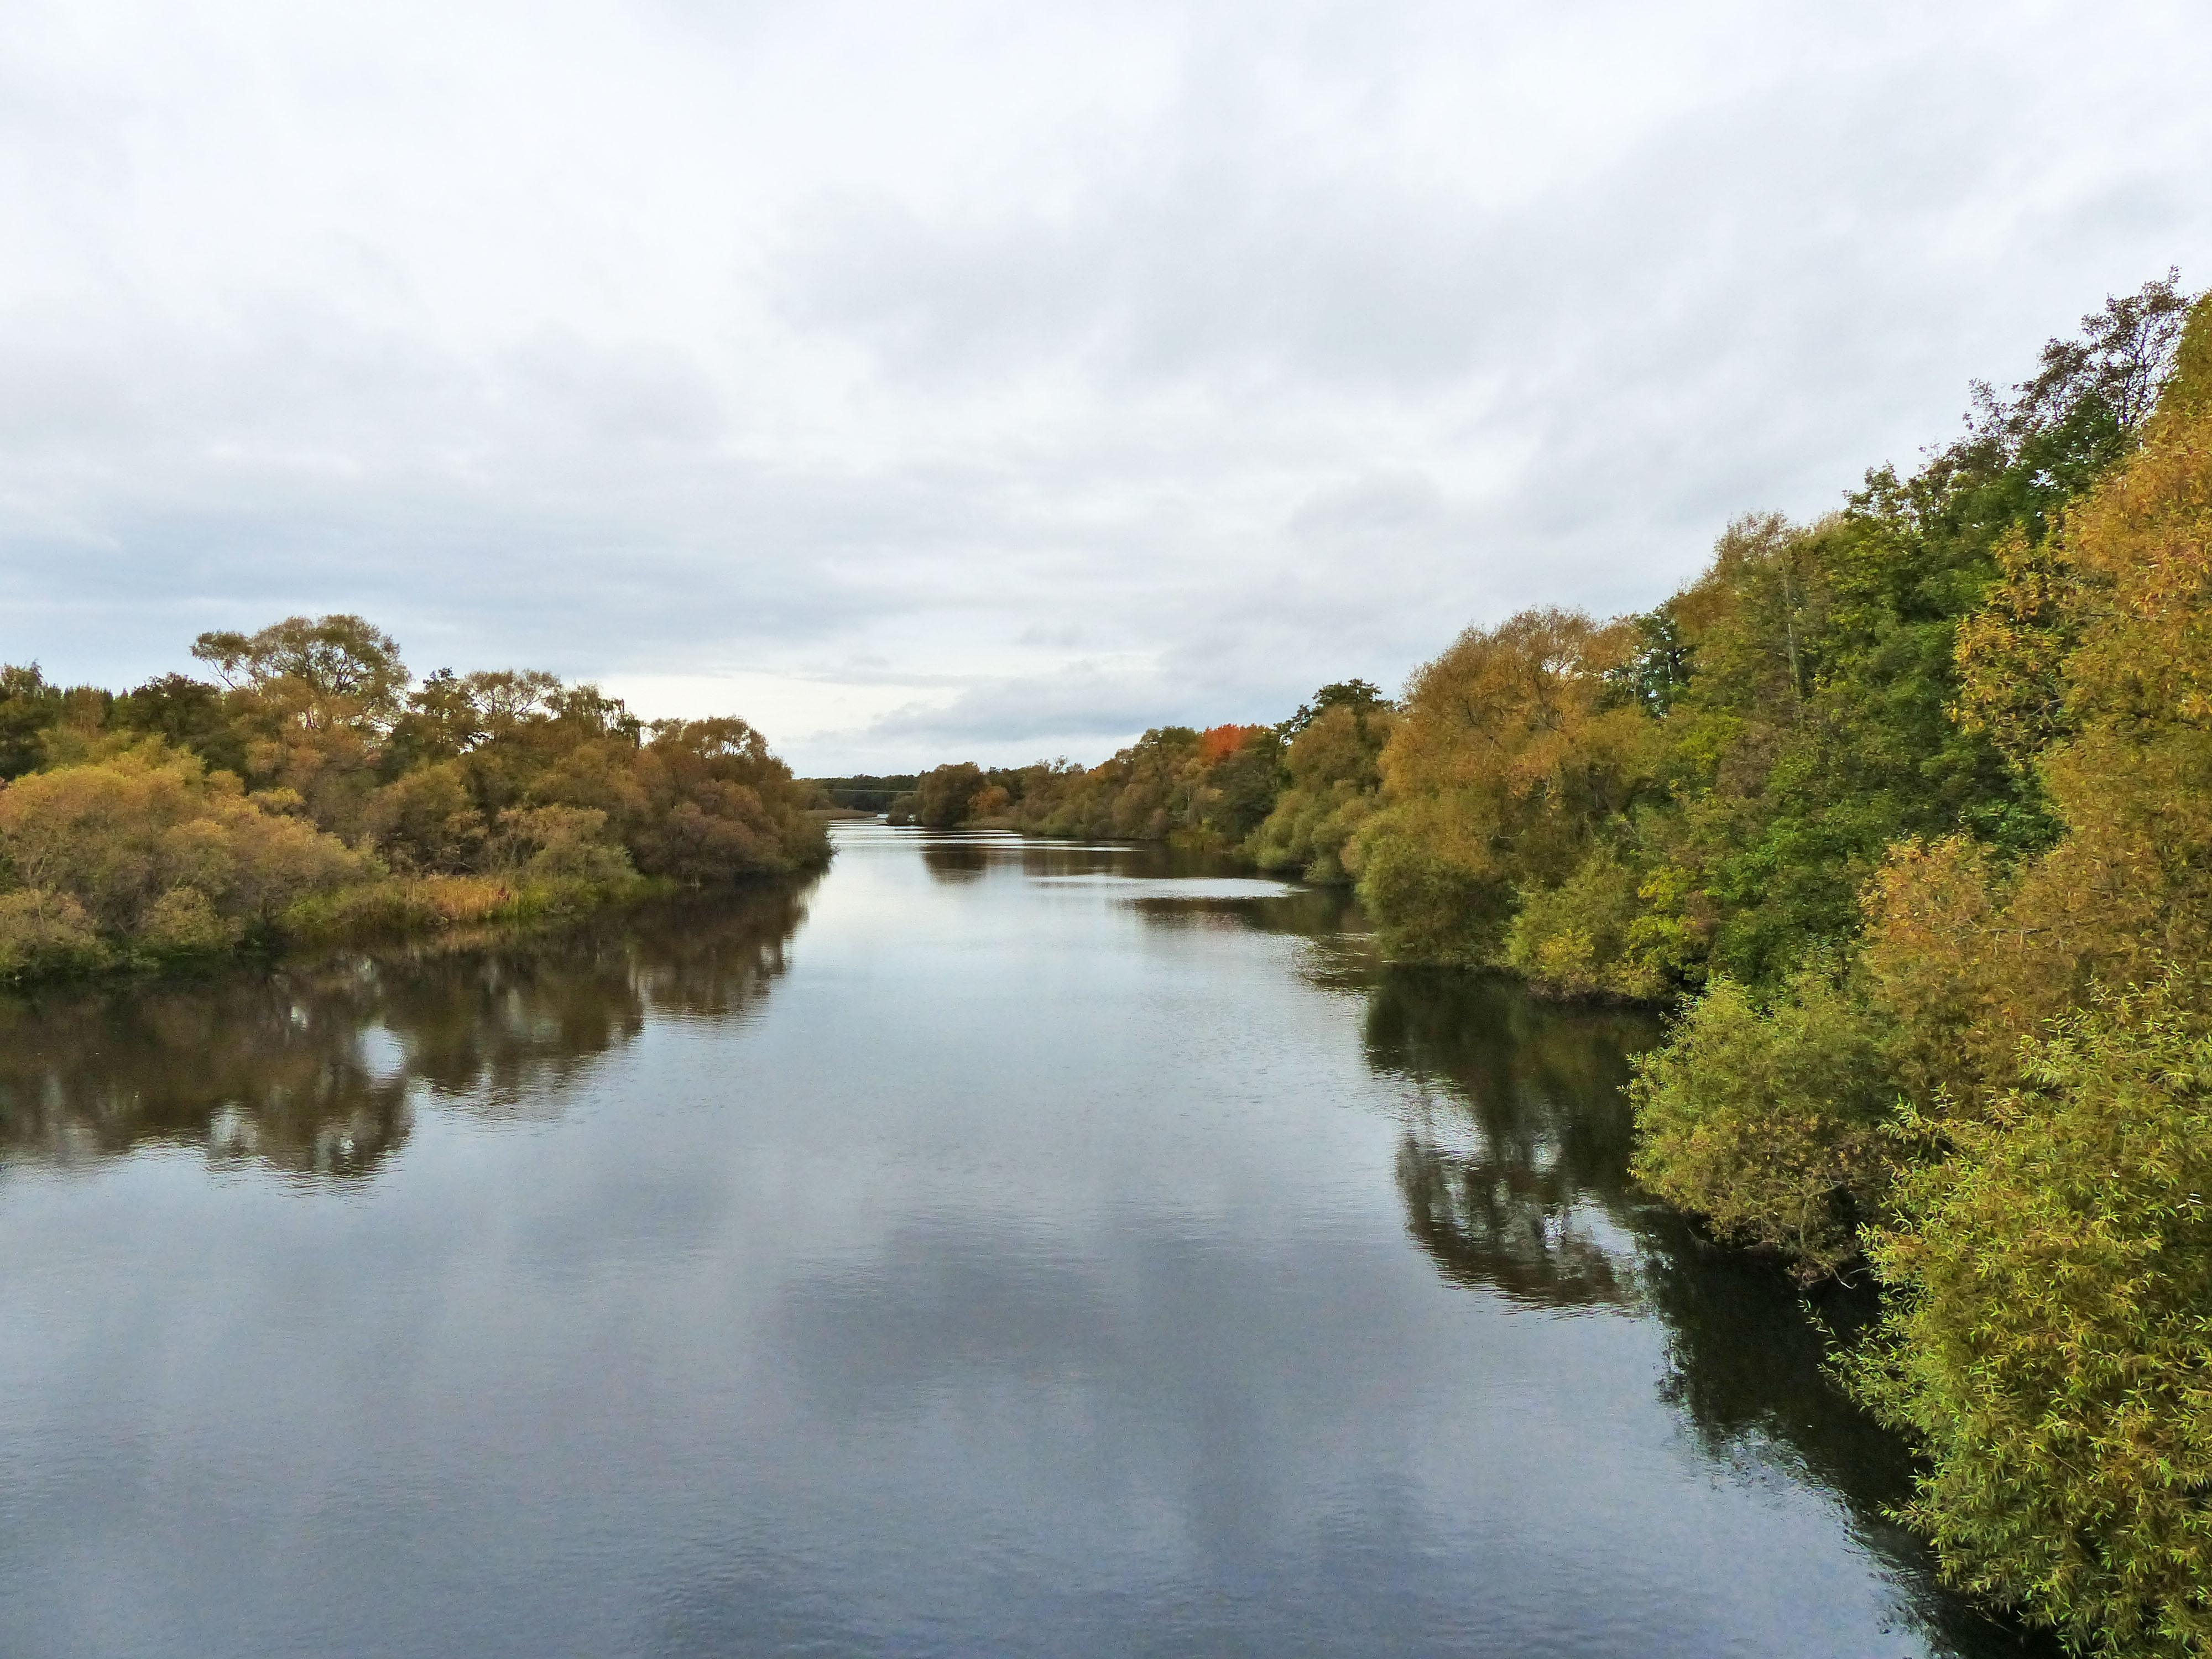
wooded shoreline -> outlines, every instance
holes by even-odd
[[[1100,767],[945,765],[918,775],[893,812],[924,824],[1168,840],[1233,854],[1255,867],[1355,886],[1393,959],[1513,970],[1542,993],[1674,1005],[1671,1033],[1635,1077],[1638,1179],[1730,1240],[1776,1251],[1807,1281],[1869,1266],[1884,1285],[1884,1318],[1845,1361],[1861,1401],[1920,1447],[1927,1472],[1907,1518],[1933,1540],[1952,1577],[2101,1653],[2212,1654],[2212,300],[2189,301],[2170,276],[2092,313],[2006,394],[1979,386],[1966,434],[1906,476],[1877,466],[1838,512],[1809,525],[1753,514],[1728,527],[1705,573],[1651,612],[1607,620],[1544,609],[1465,633],[1393,700],[1357,680],[1331,685],[1278,724],[1157,728]]]

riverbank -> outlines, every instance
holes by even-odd
[[[673,895],[680,890],[671,879],[635,877],[599,883],[575,878],[529,878],[456,875],[395,878],[301,902],[286,913],[278,930],[278,943],[289,946],[397,939],[458,927],[514,927],[568,918]]]
[[[1867,1264],[1892,1296],[1850,1372],[1861,1398],[1925,1452],[1930,1472],[1909,1515],[1959,1580],[2100,1650],[2170,1659],[2212,1652],[2212,1536],[2201,1523],[2212,1457],[2201,1408],[2212,1051],[2212,297],[2189,298],[2170,276],[2087,315],[2079,339],[2050,341],[2032,380],[1979,393],[1966,432],[1906,477],[1885,464],[1814,522],[1752,513],[1726,528],[1705,572],[1653,610],[1610,619],[1549,607],[1468,628],[1389,702],[1357,680],[1330,686],[1275,726],[1158,726],[1097,767],[945,765],[921,774],[905,806],[924,825],[1000,824],[1043,835],[1218,838],[1265,869],[1352,884],[1393,962],[1511,969],[1547,994],[1684,1005],[1631,1081],[1637,1180],[1731,1243],[1780,1254],[1807,1284]]]

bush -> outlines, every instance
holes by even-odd
[[[1650,915],[1647,902],[1656,891],[1609,850],[1601,847],[1559,886],[1522,890],[1518,912],[1505,935],[1505,961],[1541,989],[1571,996],[1609,996],[1655,1002],[1679,990],[1692,952],[1668,917]]]
[[[1359,897],[1374,921],[1378,944],[1392,960],[1437,965],[1483,965],[1492,962],[1510,914],[1511,892],[1496,873],[1485,841],[1443,802],[1418,800],[1389,806],[1367,817],[1346,852],[1358,870]]]
[[[1882,1130],[1894,1100],[1881,1022],[1853,977],[1820,958],[1800,969],[1765,1007],[1741,984],[1722,976],[1682,1015],[1666,1046],[1638,1060],[1630,1089],[1639,1140],[1632,1170],[1638,1179],[1672,1203],[1704,1215],[1717,1234],[1739,1242],[1778,1249],[1806,1281],[1834,1273],[1860,1254],[1855,1225],[1879,1200],[1891,1169]]]
[[[784,763],[772,757],[762,735],[740,719],[720,717],[697,720],[659,722],[635,763],[634,777],[648,805],[644,819],[624,828],[621,840],[638,871],[687,883],[710,884],[821,866],[830,854],[826,829],[806,813],[805,797]],[[548,793],[541,799],[557,805],[559,798]]]
[[[196,887],[179,886],[163,895],[149,910],[133,942],[143,953],[161,959],[212,955],[236,947],[246,930],[239,919],[220,916],[207,895]]]
[[[1984,1119],[1942,1123],[1950,1154],[1901,1179],[1899,1225],[1875,1240],[1872,1258],[1898,1296],[1852,1375],[1861,1395],[1888,1423],[1917,1435],[1932,1465],[1907,1516],[1931,1535],[1949,1576],[1970,1589],[2015,1602],[2081,1644],[2118,1655],[2201,1656],[2212,1650],[2212,1351],[2206,1339],[2212,1288],[2212,1041],[2186,1005],[2204,990],[2169,979],[2151,989],[2108,997],[2054,1023],[2027,1050],[2024,1085],[1996,1100]],[[1907,1126],[1934,1136],[1937,1124],[1916,1116]]]
[[[39,888],[0,894],[0,980],[14,980],[91,970],[106,965],[110,957],[82,907],[73,897]]]
[[[1292,737],[1282,757],[1289,782],[1250,837],[1249,850],[1261,869],[1293,871],[1311,882],[1347,884],[1352,877],[1346,859],[1347,844],[1372,811],[1380,783],[1377,760],[1390,732],[1393,716],[1389,708],[1340,703],[1324,708]]]
[[[914,817],[927,829],[949,829],[962,823],[969,817],[971,800],[985,787],[981,769],[969,762],[944,764],[921,776],[915,793]]]
[[[141,944],[158,954],[207,948],[217,932],[234,938],[304,896],[360,879],[367,862],[336,839],[246,794],[228,773],[207,774],[198,758],[173,753],[155,740],[94,763],[26,775],[0,789],[0,867],[20,887],[70,898],[104,939],[127,948]]]
[[[495,850],[501,863],[519,868],[526,877],[540,879],[570,879],[612,889],[635,881],[635,872],[625,850],[604,838],[607,815],[596,810],[560,806],[508,810],[501,814]]]
[[[420,767],[372,793],[366,803],[364,816],[366,832],[384,857],[396,868],[413,872],[452,873],[475,868],[484,854],[487,824],[471,796],[465,771],[459,762],[448,761]]]

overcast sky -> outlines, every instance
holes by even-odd
[[[599,679],[647,714],[743,713],[805,773],[1105,753],[1150,724],[1278,719],[1320,683],[1359,674],[1393,689],[1464,626],[1538,604],[1644,607],[1695,571],[1728,519],[1748,509],[1824,512],[1863,471],[1955,434],[1972,376],[2011,381],[2085,310],[2179,264],[2185,287],[2212,282],[2212,7],[2178,4],[1585,3],[710,3],[708,0],[9,1],[0,80],[0,658],[115,686],[184,666],[197,631],[356,610],[397,634],[415,670],[519,665]]]

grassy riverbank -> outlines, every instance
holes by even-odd
[[[605,883],[574,878],[506,878],[475,874],[392,878],[298,902],[281,917],[276,935],[286,944],[321,944],[404,938],[459,928],[520,926],[562,920],[620,905],[672,897],[679,890],[672,881],[633,876]]]
[[[121,973],[174,972],[206,967],[236,957],[331,945],[376,945],[437,936],[471,935],[561,923],[608,909],[675,897],[682,890],[670,880],[632,876],[609,882],[556,878],[432,875],[387,877],[301,898],[261,926],[193,937],[104,939],[94,929],[59,925],[50,914],[42,929],[25,926],[20,910],[0,917],[15,923],[0,959],[0,983],[23,987]]]

